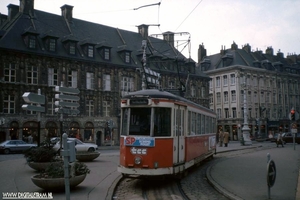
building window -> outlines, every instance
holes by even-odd
[[[6,114],[14,114],[15,112],[15,97],[12,95],[4,95],[4,103],[3,112]]]
[[[125,63],[130,63],[130,52],[125,52]]]
[[[206,94],[205,86],[204,88],[202,85],[201,90],[201,97],[204,98],[205,98]]]
[[[228,82],[227,75],[224,75],[223,78],[223,86],[227,86],[228,84]]]
[[[237,116],[236,108],[232,108],[232,117],[234,118],[238,117]]]
[[[220,87],[220,77],[216,77],[216,87]]]
[[[224,109],[225,114],[225,118],[229,118],[229,109],[227,108]]]
[[[15,64],[11,63],[7,65],[5,65],[4,72],[4,78],[5,82],[16,82],[16,69]]]
[[[209,95],[210,103],[211,104],[213,104],[214,103],[213,99],[213,95],[211,94]]]
[[[94,47],[92,45],[88,45],[87,48],[88,53],[87,51],[87,53],[88,57],[94,57]]]
[[[71,55],[75,55],[76,53],[76,43],[74,42],[70,42],[69,45],[69,54]]]
[[[266,103],[269,103],[270,101],[270,94],[268,92],[266,95]]]
[[[219,120],[222,116],[222,113],[220,108],[218,108],[217,111],[217,117]]]
[[[231,100],[232,102],[236,102],[236,91],[234,90],[232,91],[231,92]]]
[[[226,92],[228,91],[224,92],[224,102],[227,103],[228,103],[228,92]]]
[[[264,98],[264,94],[265,93],[261,92],[261,99],[260,97],[261,102],[259,103],[265,103],[264,101],[265,99]]]
[[[92,90],[94,89],[94,73],[87,72],[86,75],[86,88]]]
[[[58,70],[53,68],[48,68],[48,86],[57,86],[58,84]]]
[[[94,104],[93,100],[86,100],[86,115],[90,117],[93,117],[94,115]]]
[[[110,60],[110,49],[108,48],[104,48],[104,52],[103,50],[104,54],[103,56],[105,60]]]
[[[169,81],[168,84],[168,88],[170,89],[174,89],[175,87],[175,85],[173,81]]]
[[[53,98],[49,98],[47,102],[47,114],[49,115],[53,115],[57,114],[55,113],[55,109],[56,107],[54,101],[55,103],[55,99]]]
[[[54,52],[56,51],[56,39],[52,38],[50,38],[49,41],[49,51]]]
[[[127,92],[132,91],[134,90],[133,83],[133,78],[129,77],[122,77],[121,85],[121,89],[122,91],[126,91]]]
[[[36,47],[36,36],[30,35],[28,36],[29,42],[29,48],[31,49],[35,49]]]
[[[250,105],[252,101],[251,96],[251,91],[248,91],[247,101]]]
[[[221,93],[219,91],[217,94],[217,104],[220,104],[221,102]]]
[[[191,87],[190,94],[191,92],[191,97],[195,97],[196,96],[196,92],[195,87],[193,84]]]
[[[271,103],[276,104],[277,103],[276,98],[276,93],[273,93],[273,102]]]
[[[231,81],[230,79],[231,82],[231,85],[235,85],[235,74],[231,74],[230,77]]]
[[[111,91],[111,84],[110,75],[108,74],[104,74],[103,77],[103,90],[106,91]]]
[[[103,113],[104,117],[109,117],[110,115],[110,105],[108,101],[103,101]]]
[[[68,73],[68,87],[78,88],[77,87],[77,71],[73,71],[71,69]]]
[[[38,82],[38,68],[34,66],[28,66],[27,69],[27,83],[30,84],[37,84]]]

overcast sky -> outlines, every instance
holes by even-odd
[[[184,32],[190,33],[174,38],[183,41],[176,43],[180,46],[177,48],[189,57],[188,48],[184,48],[184,43],[191,35],[191,57],[197,62],[198,58],[197,53],[199,45],[203,43],[206,49],[208,55],[219,53],[222,45],[229,49],[234,40],[239,48],[248,43],[252,48],[252,50],[260,50],[265,51],[267,47],[272,46],[275,54],[279,51],[284,52],[285,57],[289,54],[300,54],[300,0],[34,0],[35,4],[34,9],[61,15],[61,11],[60,7],[66,4],[74,6],[73,11],[73,17],[84,20],[132,31],[137,32],[137,25],[144,24],[155,25],[149,27],[149,34],[158,34],[158,36],[164,32],[169,31],[177,33]],[[7,14],[7,5],[12,4],[19,5],[19,0],[1,0],[0,7],[0,13]],[[158,5],[147,6],[146,5],[161,3],[159,7]],[[160,26],[154,26],[160,23]]]

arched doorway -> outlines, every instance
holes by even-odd
[[[10,139],[14,140],[15,139],[20,139],[19,136],[19,123],[15,121],[12,121],[10,124],[9,133]]]
[[[47,136],[49,139],[55,137],[59,137],[58,132],[58,127],[56,123],[52,121],[50,121],[46,123],[45,127],[47,134]]]
[[[89,122],[88,121],[85,125],[84,132],[84,141],[94,142],[94,127],[93,123]]]
[[[69,137],[74,138],[75,138],[77,134],[80,135],[80,127],[78,123],[73,121],[73,123],[72,121],[69,125]]]
[[[30,136],[32,137],[32,141],[33,143],[37,143],[38,137],[38,122],[30,121],[29,122],[25,122],[23,125],[23,134],[22,139],[27,142],[28,142],[28,137]]]

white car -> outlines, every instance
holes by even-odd
[[[76,138],[67,138],[68,141],[75,141],[75,146],[76,152],[93,152],[97,150],[98,150],[98,146],[95,144],[89,143],[85,143],[81,141]],[[53,147],[54,150],[58,152],[60,148],[60,141],[58,141]]]

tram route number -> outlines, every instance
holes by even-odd
[[[135,155],[146,155],[147,153],[147,149],[144,149],[132,147],[130,150],[131,153]]]

